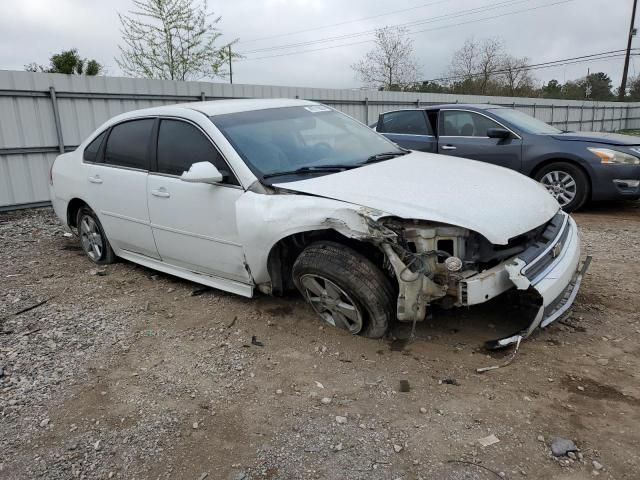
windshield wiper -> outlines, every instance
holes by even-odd
[[[373,155],[363,162],[362,163],[363,165],[373,163],[390,159],[410,153],[410,150],[400,150],[402,151],[390,152],[386,152]]]
[[[265,179],[280,176],[293,175],[314,173],[325,172],[338,172],[357,167],[358,165],[321,165],[317,166],[309,166],[301,167],[297,169],[288,171],[275,172],[266,174],[261,178]]]

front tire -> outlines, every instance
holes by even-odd
[[[114,263],[116,257],[114,252],[95,213],[89,207],[81,207],[77,214],[77,223],[78,233],[83,250],[91,261],[99,265],[104,265]]]
[[[294,263],[292,273],[294,284],[323,320],[333,326],[345,329],[355,335],[360,335],[370,338],[379,338],[384,336],[396,315],[396,307],[395,294],[390,281],[371,261],[358,252],[339,243],[326,241],[312,244],[303,251]]]
[[[535,178],[538,181],[554,196],[564,211],[571,212],[579,209],[585,204],[589,196],[589,182],[586,174],[580,167],[566,162],[554,162],[544,167],[536,173]]]

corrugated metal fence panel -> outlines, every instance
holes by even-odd
[[[640,128],[640,104],[570,101],[534,98],[491,97],[487,96],[368,91],[355,89],[344,90],[254,85],[234,85],[206,82],[190,82],[112,77],[89,77],[10,71],[0,71],[0,210],[11,206],[48,201],[48,169],[57,154],[59,146],[50,88],[55,89],[63,141],[67,149],[75,147],[102,123],[115,115],[132,110],[154,106],[200,100],[202,93],[209,99],[224,98],[292,98],[311,99],[326,103],[367,124],[375,123],[380,113],[390,110],[440,103],[488,103],[513,106],[519,110],[561,128],[576,130],[617,130],[623,128]]]

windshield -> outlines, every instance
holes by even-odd
[[[493,114],[499,118],[504,120],[526,133],[533,134],[557,134],[562,133],[562,131],[546,123],[531,116],[516,110],[505,108],[498,109],[489,109]]]
[[[256,175],[260,178],[282,176],[278,181],[284,181],[286,175],[312,174],[324,174],[360,166],[373,160],[382,154],[388,154],[388,157],[379,157],[380,161],[406,152],[359,122],[326,106],[318,105],[292,107],[267,109],[212,116],[211,120],[223,134]]]

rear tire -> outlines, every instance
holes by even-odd
[[[99,265],[103,265],[115,263],[116,257],[97,216],[89,207],[84,206],[79,209],[76,219],[76,223],[82,248],[91,261]]]
[[[542,184],[556,199],[560,204],[563,210],[567,212],[571,212],[579,209],[585,204],[589,197],[590,189],[588,177],[584,171],[579,167],[567,162],[555,162],[545,166],[537,172],[534,178]]]
[[[325,241],[311,244],[297,257],[292,270],[293,282],[312,307],[327,323],[347,330],[352,333],[370,338],[379,338],[385,335],[390,325],[396,317],[396,296],[390,280],[366,257],[354,250],[336,242]]]

